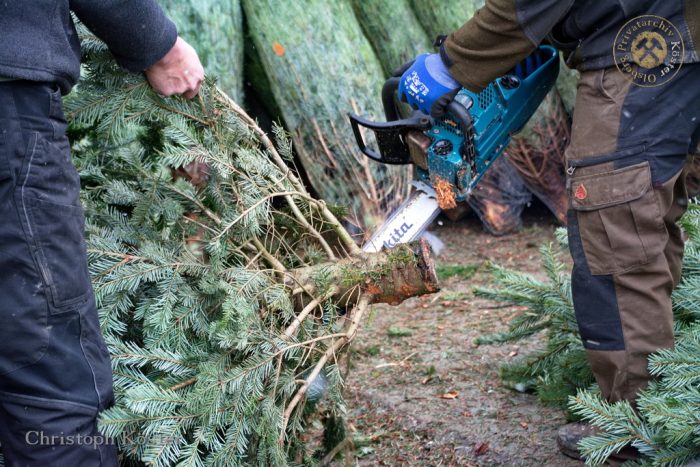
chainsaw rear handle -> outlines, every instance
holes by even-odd
[[[387,121],[391,121],[400,120],[400,115],[396,103],[395,96],[402,77],[391,77],[385,81],[382,90],[382,101]],[[469,134],[473,127],[473,121],[467,107],[454,100],[447,105],[447,111],[456,119],[458,124],[465,135]]]

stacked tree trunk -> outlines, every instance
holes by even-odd
[[[473,16],[476,11],[484,5],[485,0],[411,0],[411,4],[420,22],[430,38],[434,39],[439,35],[446,35],[454,31],[460,27]]]
[[[215,77],[223,90],[237,101],[241,101],[243,96],[243,17],[239,0],[164,0],[160,2],[178,26],[178,34],[195,47],[209,77]]]
[[[525,208],[531,201],[532,195],[515,167],[507,157],[499,157],[491,166],[474,189],[473,193],[467,201],[468,206],[479,216],[485,229],[490,233],[497,236],[503,235],[517,231],[522,225],[521,215]]]
[[[564,152],[570,139],[570,127],[569,116],[557,89],[553,89],[547,96],[522,132],[514,137],[506,151],[508,158],[523,179],[526,187],[546,205],[562,224],[566,224],[566,214],[568,206],[568,197],[565,186]]]
[[[270,83],[270,89],[279,107],[286,127],[292,136],[299,159],[314,188],[323,199],[331,203],[349,207],[351,217],[356,218],[361,226],[368,228],[375,226],[404,199],[409,189],[410,171],[404,167],[390,167],[375,163],[364,157],[359,151],[347,119],[347,112],[355,112],[375,118],[383,118],[380,93],[384,77],[383,69],[353,12],[349,2],[341,0],[310,0],[306,2],[290,2],[282,0],[244,0],[243,5],[250,31]]]
[[[243,36],[241,24],[241,1],[246,22],[246,78],[252,90],[247,102],[267,126],[274,120],[281,121],[294,141],[295,158],[304,179],[320,197],[331,204],[347,208],[347,218],[368,233],[402,202],[409,190],[410,169],[385,166],[366,159],[358,150],[346,117],[347,112],[356,112],[375,119],[383,119],[380,91],[384,79],[400,66],[420,53],[434,51],[430,43],[439,34],[448,34],[463,25],[483,4],[483,0],[343,0],[292,2],[273,0],[166,0],[165,5],[179,24],[181,33],[197,46],[210,74],[218,76],[222,87],[240,101],[242,95],[240,65]],[[557,83],[557,92],[552,92],[525,131],[508,149],[509,161],[493,167],[484,182],[490,186],[476,191],[471,203],[490,232],[504,234],[518,226],[522,206],[531,190],[562,222],[565,203],[562,153],[567,141],[569,116],[573,107],[576,73],[563,68]],[[485,212],[502,214],[503,218],[483,217]],[[525,183],[505,180],[518,174]],[[507,193],[499,192],[504,183],[509,187]],[[513,206],[506,200],[518,200]],[[523,190],[514,196],[513,189]]]
[[[387,76],[408,61],[414,59],[417,54],[431,51],[432,44],[409,4],[409,0],[351,0],[357,18],[366,36],[372,45],[384,69]]]

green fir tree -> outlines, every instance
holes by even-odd
[[[209,82],[194,101],[156,96],[142,77],[119,71],[101,41],[83,33],[84,77],[66,104],[75,161],[81,175],[83,204],[86,210],[89,263],[104,333],[112,358],[117,404],[100,415],[100,430],[117,440],[124,464],[168,466],[313,465],[318,458],[302,437],[321,408],[332,423],[335,438],[326,436],[323,442],[329,449],[342,440],[344,407],[339,360],[358,329],[363,314],[371,302],[381,300],[377,291],[394,272],[406,277],[419,269],[421,257],[408,247],[386,254],[364,255],[336,218],[342,212],[312,198],[287,165],[293,156],[288,136],[276,127],[274,144],[242,109]]]

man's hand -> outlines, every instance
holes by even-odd
[[[461,88],[460,84],[451,76],[447,68],[438,54],[424,54],[417,57],[413,63],[404,66],[405,70],[401,76],[398,92],[400,99],[414,108],[434,117],[444,117],[446,107],[454,98]]]
[[[204,75],[203,67],[195,50],[179,36],[174,45],[166,55],[145,71],[147,80],[156,92],[164,96],[181,95],[187,99],[191,99],[198,94]]]

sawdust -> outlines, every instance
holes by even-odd
[[[435,180],[434,186],[439,207],[444,210],[453,209],[457,206],[456,200],[456,196],[452,187],[452,184],[446,180],[437,176]]]

